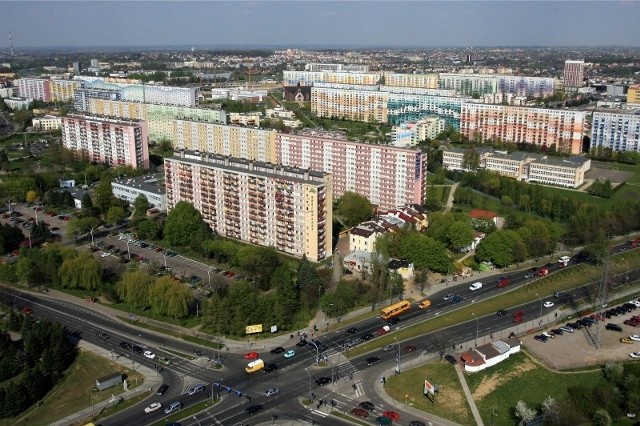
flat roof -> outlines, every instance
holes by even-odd
[[[164,183],[164,173],[156,173],[137,177],[125,177],[114,179],[111,183],[130,188],[137,189],[148,192],[163,195],[167,192]]]

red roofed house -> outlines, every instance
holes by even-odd
[[[507,359],[511,354],[519,352],[521,343],[518,339],[512,338],[508,338],[503,340],[497,340],[488,344],[482,345],[476,348],[466,352],[461,355],[461,359],[464,364],[465,371],[470,372],[476,372],[495,365]]]

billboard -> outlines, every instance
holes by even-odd
[[[434,385],[429,382],[428,380],[424,380],[423,394],[425,395],[429,394],[433,396],[435,393],[435,389]]]
[[[247,334],[260,333],[263,331],[263,327],[262,324],[256,324],[258,325],[254,325],[246,326],[246,330],[245,333]]]

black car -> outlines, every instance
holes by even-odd
[[[156,393],[156,395],[161,396],[165,393],[169,386],[166,384],[162,384],[158,389]]]
[[[374,335],[370,333],[368,333],[361,336],[361,339],[364,341],[368,341],[374,338]]]
[[[269,364],[267,364],[263,369],[264,374],[265,373],[269,373],[277,370],[278,368],[276,364],[272,363]]]
[[[450,362],[450,363],[454,365],[457,364],[457,360],[453,355],[449,354],[447,354],[446,356],[445,354],[445,359]]]
[[[409,426],[426,426],[426,424],[424,422],[416,420],[414,420],[409,423]]]
[[[582,329],[582,326],[580,324],[576,323],[568,323],[565,325],[574,329],[578,330]]]
[[[375,406],[372,402],[368,401],[363,401],[358,404],[358,406],[365,409],[369,411],[371,411],[375,410]]]
[[[504,316],[508,314],[508,311],[506,310],[498,310],[496,313],[496,315],[500,317]]]
[[[324,377],[320,377],[314,381],[317,386],[322,386],[331,383],[331,378],[327,376],[322,376]]]
[[[144,350],[140,347],[136,345],[133,345],[132,349],[134,353],[141,354],[143,351]]]
[[[107,340],[111,337],[106,333],[98,333],[98,337],[103,340]]]
[[[253,405],[246,408],[245,411],[248,414],[252,415],[260,412],[263,410],[263,406],[259,404],[255,405]]]
[[[606,330],[621,332],[623,331],[621,326],[617,324],[611,323],[607,323],[605,327]]]
[[[309,343],[306,340],[302,339],[296,343],[296,347],[303,347],[307,345]]]
[[[277,347],[273,349],[269,352],[273,355],[276,355],[285,352],[284,348],[282,347]]]
[[[537,335],[534,337],[534,341],[535,340],[546,343],[548,339],[548,337],[544,335]]]
[[[576,321],[576,322],[582,326],[587,327],[591,327],[592,323],[591,322],[584,319],[580,319]]]
[[[370,357],[366,359],[366,364],[369,366],[376,364],[381,361],[379,357]]]
[[[355,327],[351,327],[345,331],[346,334],[351,335],[357,333],[358,329]]]
[[[551,332],[556,335],[563,335],[564,331],[558,328],[556,329],[552,329]]]
[[[387,321],[387,325],[392,326],[393,326],[399,323],[401,318],[395,317],[393,318],[392,318]]]
[[[463,300],[462,297],[458,296],[455,296],[455,297],[451,299],[451,303],[454,304],[460,303]]]
[[[119,346],[124,349],[131,349],[132,345],[128,342],[123,342],[125,341],[121,342]]]

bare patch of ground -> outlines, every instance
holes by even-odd
[[[517,377],[528,371],[536,368],[535,363],[528,358],[525,358],[525,361],[521,364],[519,364],[517,368],[505,375],[492,374],[485,377],[473,393],[474,400],[480,400],[484,397],[492,392],[502,384],[507,382],[513,378]]]

